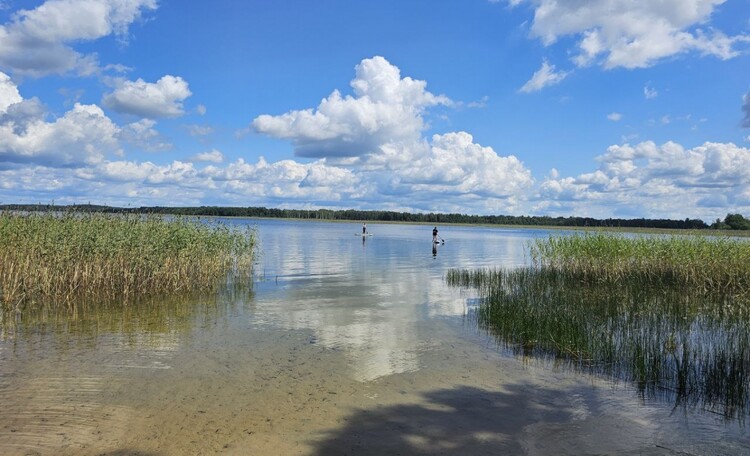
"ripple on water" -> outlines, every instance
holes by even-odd
[[[147,369],[172,369],[171,361],[175,351],[179,348],[179,337],[175,334],[141,334],[124,336],[120,335],[110,335],[106,343],[100,344],[100,350],[106,352],[106,359],[102,367],[120,369],[126,368]]]
[[[33,378],[3,375],[0,379],[0,402],[3,408],[0,430],[0,454],[6,455],[27,454],[31,451],[41,454],[58,454],[61,448],[82,447],[103,437],[102,423],[106,421],[106,434],[109,439],[124,432],[132,410],[128,407],[105,403],[103,392],[106,388],[112,388],[112,380],[96,376],[46,376]]]
[[[55,348],[47,348],[49,358],[39,364],[27,358],[19,364],[9,360],[9,373],[0,374],[0,402],[2,409],[0,416],[0,455],[43,454],[55,455],[64,452],[74,454],[80,449],[109,442],[116,442],[125,437],[129,422],[133,420],[135,409],[131,406],[122,405],[119,391],[129,388],[128,383],[132,378],[141,376],[144,371],[171,369],[174,355],[180,344],[178,334],[162,333],[111,334],[98,337],[95,351],[65,348],[58,352]],[[40,342],[39,347],[46,345]]]

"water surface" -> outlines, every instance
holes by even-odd
[[[467,316],[478,301],[470,291],[448,287],[443,279],[448,268],[511,267],[526,264],[527,241],[551,233],[545,230],[437,226],[446,244],[432,246],[430,225],[367,224],[373,236],[361,239],[361,224],[241,219],[227,219],[225,223],[257,225],[262,251],[251,291],[234,289],[213,295],[138,305],[79,310],[77,314],[4,315],[0,344],[0,454],[490,454],[750,454],[750,439],[742,425],[708,413],[674,410],[669,403],[640,396],[628,385],[569,370],[553,361],[519,357],[502,349]]]

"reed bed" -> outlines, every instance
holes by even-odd
[[[584,281],[616,282],[623,280],[635,280],[643,284],[686,287],[702,292],[741,295],[750,295],[750,244],[746,239],[724,237],[686,236],[645,236],[629,237],[608,233],[595,233],[575,236],[554,236],[534,241],[530,250],[534,266],[563,271],[570,276],[576,276]]]
[[[581,280],[580,276],[558,268],[527,267],[510,270],[449,270],[446,277],[448,285],[478,290],[481,304],[470,313],[480,327],[495,337],[500,345],[518,355],[553,360],[587,372],[632,382],[642,394],[672,400],[675,406],[696,407],[724,416],[728,420],[744,420],[750,413],[750,302],[734,295],[707,293],[686,287],[657,285],[621,277],[616,281]]]
[[[236,230],[223,225],[205,223],[185,218],[165,218],[158,216],[91,214],[85,213],[28,213],[0,212],[0,301],[5,308],[20,308],[31,305],[72,304],[77,300],[100,301],[122,300],[160,294],[213,289],[227,280],[249,278],[252,270],[255,236],[252,230]]]

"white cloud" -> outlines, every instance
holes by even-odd
[[[488,105],[489,100],[489,96],[485,95],[478,101],[473,101],[466,104],[467,108],[486,108]]]
[[[539,187],[539,208],[551,207],[550,202],[562,203],[568,214],[587,215],[597,217],[611,217],[614,209],[633,216],[691,218],[701,218],[708,220],[725,214],[729,205],[737,210],[750,210],[750,202],[743,197],[750,193],[750,149],[739,147],[730,143],[706,143],[691,150],[673,142],[668,142],[660,146],[648,141],[634,146],[626,145],[612,146],[599,158],[600,166],[598,170],[575,177],[556,178],[548,177]],[[723,195],[725,203],[719,207],[715,205],[717,193]]]
[[[120,153],[117,137],[119,129],[103,112],[100,108],[94,105],[84,105],[76,103],[72,110],[67,112],[64,116],[48,123],[40,118],[27,123],[23,132],[19,134],[13,121],[9,121],[0,125],[0,162],[21,163],[36,163],[63,166],[99,163],[104,159],[106,153]]]
[[[10,105],[20,102],[22,98],[15,84],[11,80],[9,76],[4,73],[0,72],[0,113],[4,113]]]
[[[70,47],[71,43],[94,40],[113,34],[123,41],[127,40],[128,28],[134,21],[138,20],[145,11],[157,9],[157,0],[49,0],[32,10],[21,10],[15,13],[11,22],[0,26],[0,68],[20,74],[39,76],[56,73],[61,74],[73,71],[84,75],[94,73],[100,69],[95,54],[82,55]]]
[[[23,99],[14,83],[4,73],[0,73],[0,143],[0,164],[27,164],[32,163],[50,166],[76,166],[99,163],[109,154],[121,154],[118,138],[122,130],[108,118],[98,106],[76,103],[73,108],[62,116],[50,122],[46,120],[47,115],[42,104],[37,98]]]
[[[652,99],[657,97],[658,95],[658,91],[654,88],[649,86],[649,85],[645,85],[643,90],[645,98],[648,99]]]
[[[295,111],[279,116],[260,116],[253,121],[254,130],[273,136],[292,140],[297,155],[326,157],[320,163],[331,176],[339,176],[348,184],[352,178],[359,184],[348,193],[348,197],[367,205],[382,207],[386,204],[418,210],[434,210],[437,199],[446,210],[473,207],[480,212],[492,209],[511,209],[522,201],[524,192],[534,183],[530,173],[515,156],[502,157],[490,148],[475,144],[470,133],[458,132],[434,135],[430,142],[421,136],[425,126],[424,114],[427,108],[440,104],[454,105],[447,97],[434,95],[426,91],[426,83],[401,76],[398,69],[381,57],[363,60],[356,68],[357,76],[351,83],[356,96],[343,96],[336,90],[315,109]],[[308,171],[304,183],[320,187],[319,179],[314,168]],[[284,162],[275,165],[302,173],[301,165]],[[266,173],[272,170],[260,165]]]
[[[607,119],[611,120],[612,121],[618,121],[622,119],[622,114],[617,112],[613,112],[607,115]]]
[[[308,164],[285,159],[271,164],[262,158],[253,164],[241,159],[224,165],[224,155],[216,149],[193,156],[189,162],[177,161],[168,164],[111,159],[123,155],[121,140],[144,150],[162,150],[170,146],[162,141],[153,118],[144,118],[118,128],[97,106],[77,103],[70,112],[48,123],[38,100],[24,100],[8,77],[0,80],[8,106],[0,116],[0,162],[7,164],[0,173],[5,191],[0,198],[34,195],[33,200],[73,201],[76,197],[96,195],[100,203],[115,204],[238,204],[285,205],[294,204],[334,206],[391,207],[406,210],[434,210],[437,198],[444,210],[509,210],[518,207],[532,181],[531,174],[514,156],[502,157],[490,148],[474,143],[471,134],[460,132],[436,135],[429,141],[422,137],[427,109],[438,104],[450,105],[449,98],[428,93],[425,82],[401,76],[399,70],[382,58],[364,59],[357,67],[357,77],[351,82],[355,95],[344,97],[335,92],[314,111],[293,112],[277,117],[267,116],[268,124],[256,119],[255,126],[293,140],[299,148],[312,147],[327,151],[339,151],[343,145],[354,146],[359,155],[344,157],[336,154]],[[124,82],[105,99],[110,107],[136,106],[143,112],[170,111],[171,104],[158,83]],[[35,181],[17,165],[32,166],[42,178]],[[289,118],[310,113],[309,124],[285,121]],[[210,129],[194,128],[193,133],[207,134]],[[24,129],[18,130],[23,118]]]
[[[193,124],[191,125],[186,125],[187,130],[191,136],[205,136],[210,134],[214,132],[213,127]]]
[[[388,164],[364,162],[354,167],[330,166],[325,159],[305,164],[286,159],[271,164],[262,158],[253,164],[240,159],[225,165],[212,164],[202,165],[179,161],[161,165],[150,162],[96,160],[88,162],[79,160],[66,167],[40,166],[0,167],[0,201],[53,200],[59,203],[89,201],[95,194],[97,203],[132,205],[259,205],[277,207],[335,207],[476,213],[573,215],[599,217],[700,218],[710,220],[723,216],[729,211],[750,212],[750,150],[730,143],[708,143],[689,149],[671,141],[660,145],[648,141],[633,145],[613,145],[599,159],[599,168],[573,177],[562,176],[554,168],[540,185],[535,186],[529,170],[514,156],[501,157],[490,148],[476,144],[469,133],[457,132],[434,136],[430,143],[421,142],[408,150],[409,160]]]
[[[383,145],[417,141],[425,127],[423,116],[426,108],[441,104],[446,105],[452,103],[447,97],[434,95],[426,90],[426,82],[407,77],[401,78],[400,70],[381,56],[363,60],[356,67],[356,78],[350,82],[355,96],[344,96],[337,90],[321,101],[317,108],[289,112],[280,116],[262,115],[253,120],[252,125],[256,131],[278,138],[289,139],[294,143],[296,155],[306,157],[355,157],[377,152]]]
[[[153,152],[160,151],[170,150],[174,146],[166,141],[154,127],[156,126],[156,121],[149,119],[143,119],[124,125],[120,130],[119,138],[145,151]]]
[[[211,151],[197,154],[194,158],[195,161],[205,162],[220,163],[224,162],[224,157],[222,153],[216,149],[212,149]]]
[[[142,80],[120,82],[117,88],[111,93],[104,96],[102,100],[103,105],[115,111],[147,118],[162,118],[177,117],[184,114],[183,101],[191,95],[187,82],[178,76],[165,75],[155,83],[148,83]]]
[[[431,195],[440,194],[474,195],[484,197],[503,198],[519,194],[532,183],[531,174],[515,156],[501,157],[491,148],[474,143],[471,135],[465,132],[457,132],[433,136],[431,145],[424,154],[398,168],[389,170],[394,172],[400,186],[405,186],[404,194],[411,194],[415,192],[424,191]]]
[[[713,13],[725,0],[667,0],[656,2],[649,0],[633,0],[625,2],[620,0],[581,1],[533,0],[510,0],[511,5],[517,5],[524,1],[533,5],[535,9],[534,19],[531,29],[532,35],[541,39],[545,45],[551,45],[563,37],[572,36],[579,37],[578,52],[573,60],[580,66],[598,62],[606,68],[624,67],[629,68],[648,67],[665,58],[692,51],[726,60],[740,54],[736,48],[739,43],[750,41],[749,35],[729,37],[720,31],[707,26]],[[697,27],[705,26],[706,30]]]
[[[542,64],[541,68],[534,73],[529,81],[528,81],[521,87],[520,91],[526,93],[536,92],[548,86],[557,84],[567,77],[570,73],[566,72],[555,72],[555,65],[551,65],[545,60]]]
[[[356,167],[330,166],[325,159],[306,164],[285,159],[271,164],[262,158],[253,164],[240,159],[222,166],[211,164],[201,167],[189,162],[175,161],[167,165],[132,161],[102,161],[78,164],[67,168],[37,167],[37,172],[45,177],[37,182],[16,169],[0,170],[0,181],[7,178],[6,193],[0,192],[0,199],[7,200],[7,195],[49,194],[49,199],[62,202],[61,196],[96,195],[98,202],[116,204],[126,201],[130,204],[253,204],[277,206],[294,204],[354,207],[394,207],[403,210],[435,210],[436,204],[445,211],[479,212],[519,210],[533,181],[530,172],[513,156],[501,157],[490,148],[475,144],[469,133],[460,132],[433,136],[431,144],[420,143],[408,150],[410,160],[385,165],[376,161]],[[219,163],[224,155],[213,149],[192,159]]]
[[[742,109],[744,116],[742,123],[742,128],[750,128],[750,91],[743,96],[743,104]]]

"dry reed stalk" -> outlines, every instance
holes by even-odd
[[[250,229],[242,231],[181,218],[171,218],[70,213],[62,214],[23,214],[0,212],[0,300],[6,308],[41,302],[66,303],[81,297],[109,300],[172,292],[211,289],[227,279],[241,280],[250,277],[256,236]]]

